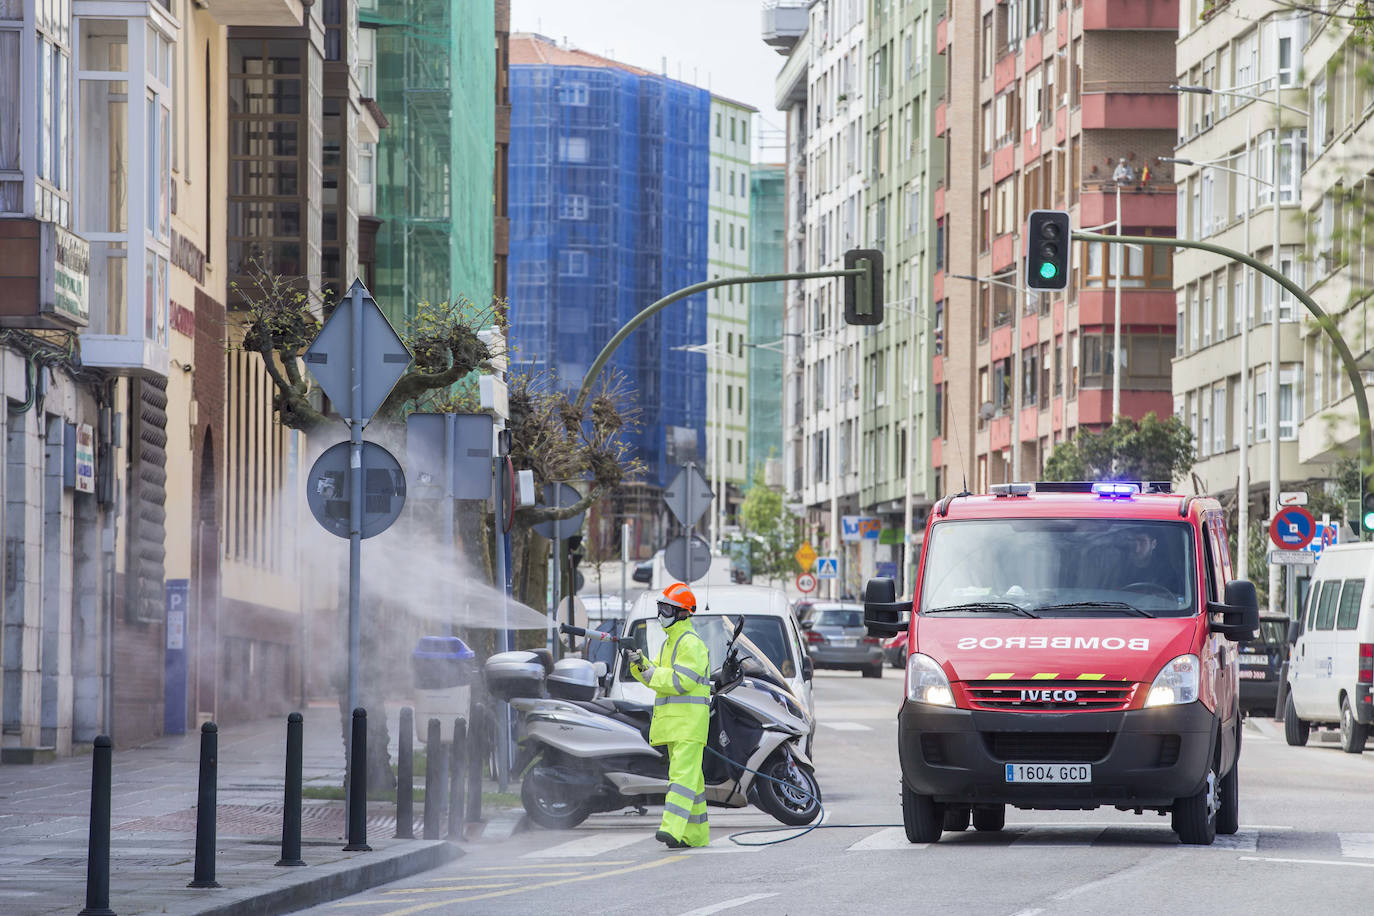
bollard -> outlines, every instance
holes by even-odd
[[[288,715],[283,820],[281,855],[276,866],[305,866],[301,856],[303,753],[303,717],[298,711]]]
[[[440,781],[439,768],[441,764],[441,755],[438,750],[442,747],[440,738],[441,724],[437,718],[429,718],[427,728],[424,813],[423,822],[423,838],[428,839],[439,839],[440,805],[441,793],[438,789]]]
[[[212,722],[205,722],[201,730],[198,801],[197,806],[195,855],[193,880],[188,886],[194,888],[215,888],[221,886],[215,879],[216,814],[217,810],[217,726]]]
[[[482,813],[482,773],[487,747],[486,737],[488,720],[483,708],[474,704],[472,708],[471,727],[467,736],[467,746],[468,794],[466,808],[466,816],[469,823],[480,822]]]
[[[96,737],[94,744],[88,848],[86,903],[79,916],[116,916],[109,906],[109,876],[112,776],[112,739],[102,734]]]
[[[360,707],[353,710],[350,749],[350,781],[348,795],[348,818],[347,843],[343,851],[372,851],[367,842],[366,830],[367,802],[367,727],[366,710]]]
[[[450,776],[449,785],[448,836],[452,840],[460,839],[463,833],[464,813],[464,772],[462,764],[465,743],[466,723],[464,718],[459,717],[454,720],[453,740],[450,748],[449,765]]]
[[[413,839],[413,739],[414,735],[413,710],[409,707],[403,707],[400,712],[399,739],[397,769],[397,806],[395,839]]]

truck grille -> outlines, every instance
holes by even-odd
[[[1018,681],[970,681],[965,686],[971,708],[1005,711],[1044,712],[1108,711],[1127,709],[1137,686],[1130,682],[1023,680]]]
[[[1111,750],[1114,734],[1109,732],[1080,733],[1062,732],[983,732],[982,736],[989,753],[1001,762],[1093,762],[1105,758]]]

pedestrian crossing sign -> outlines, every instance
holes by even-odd
[[[837,558],[833,557],[819,557],[816,561],[816,574],[818,579],[836,579],[838,576],[838,565]]]

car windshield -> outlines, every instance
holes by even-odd
[[[1246,644],[1257,645],[1265,645],[1282,646],[1286,641],[1287,635],[1287,621],[1263,619],[1260,624],[1259,633],[1259,638],[1255,640],[1247,640]]]
[[[1192,531],[1186,523],[1114,519],[1007,519],[950,521],[933,525],[922,571],[920,613],[969,613],[1048,617],[1087,616],[1191,616],[1196,607]]]
[[[745,623],[742,635],[774,666],[785,679],[796,676],[796,666],[788,647],[783,621],[777,617],[757,615],[742,615]],[[719,669],[724,660],[727,645],[738,617],[734,615],[704,614],[698,613],[692,617],[692,626],[708,647],[710,666],[712,673]],[[665,640],[665,634],[657,618],[635,621],[629,633],[635,644],[646,648],[646,654],[651,658],[656,658]]]
[[[860,627],[864,626],[862,609],[823,609],[814,613],[812,617],[815,626],[854,627]]]

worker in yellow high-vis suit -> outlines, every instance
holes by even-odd
[[[635,678],[657,693],[650,728],[650,745],[667,745],[670,784],[657,839],[671,848],[706,846],[709,842],[704,777],[702,766],[703,750],[708,738],[710,704],[709,660],[707,646],[694,630],[690,619],[696,610],[695,596],[684,583],[676,583],[665,589],[658,602],[659,619],[667,636],[656,663],[648,664],[637,650],[630,651],[629,669]]]

